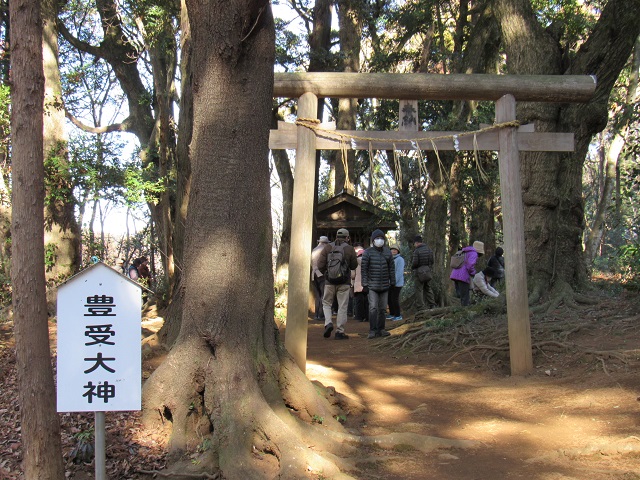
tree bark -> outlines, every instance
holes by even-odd
[[[43,59],[45,82],[44,106],[46,114],[44,118],[44,151],[46,162],[53,167],[46,170],[47,200],[45,204],[45,244],[55,251],[54,263],[47,268],[47,278],[54,281],[64,280],[79,270],[81,263],[81,231],[75,217],[75,205],[72,182],[70,178],[68,156],[68,139],[65,129],[65,114],[62,101],[62,90],[58,62],[58,54],[57,3],[51,0],[42,1],[43,33]]]
[[[187,0],[193,40],[193,135],[191,145],[192,177],[186,228],[185,250],[183,318],[179,336],[167,358],[144,385],[143,404],[146,423],[172,422],[171,451],[176,455],[196,447],[204,438],[210,438],[214,447],[206,453],[227,479],[268,478],[299,478],[305,475],[309,460],[317,467],[316,455],[301,447],[298,435],[292,428],[296,423],[286,407],[293,404],[298,412],[317,410],[332,415],[279,342],[273,317],[274,301],[271,255],[270,192],[268,161],[268,139],[272,108],[274,45],[274,27],[269,3],[246,0],[221,1]]]
[[[12,130],[13,205],[12,230],[12,295],[16,349],[16,367],[18,375],[24,474],[27,479],[57,480],[65,478],[61,450],[59,421],[55,409],[56,402],[49,343],[44,268],[44,190],[43,141],[44,85],[42,41],[43,35],[39,1],[18,0],[10,2],[11,34],[12,110],[11,126]]]
[[[557,285],[562,291],[567,284],[577,288],[586,284],[587,276],[582,249],[582,235],[584,228],[584,209],[582,195],[582,167],[592,135],[602,130],[606,125],[609,93],[629,56],[640,29],[636,14],[640,1],[611,0],[605,6],[598,21],[585,42],[574,56],[568,69],[563,70],[560,46],[550,33],[541,27],[528,0],[495,0],[496,15],[501,26],[509,74],[594,74],[598,81],[594,96],[588,103],[567,105],[520,103],[518,107],[518,119],[522,122],[534,122],[538,131],[575,132],[575,150],[572,154],[522,153],[522,169],[527,265],[533,291],[537,295],[545,292]]]
[[[360,58],[362,26],[362,13],[357,8],[359,4],[350,0],[337,0],[338,10],[340,47],[342,62],[342,71],[359,73],[360,68]],[[355,151],[348,148],[340,151],[336,154],[335,171],[335,185],[334,190],[335,194],[345,191],[353,195],[355,191],[354,185],[357,177],[355,158]],[[357,109],[358,102],[357,98],[340,98],[338,102],[337,130],[355,130]]]

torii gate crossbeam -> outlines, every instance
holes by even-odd
[[[275,97],[299,96],[298,118],[317,118],[318,96],[356,98],[443,99],[496,100],[496,124],[516,121],[516,100],[551,102],[587,102],[595,91],[595,78],[587,76],[518,76],[395,74],[308,73],[304,74],[276,74],[274,92]],[[476,146],[486,141],[499,152],[499,170],[504,222],[505,252],[510,261],[506,265],[506,289],[511,371],[512,375],[529,374],[533,369],[524,248],[524,216],[521,190],[519,150],[550,151],[573,151],[573,134],[518,133],[517,127],[506,127],[497,132],[497,146],[494,132],[486,132],[478,135]],[[312,233],[316,148],[335,148],[335,140],[325,145],[313,131],[303,125],[271,132],[270,148],[297,148],[296,158],[289,271],[289,294],[285,345],[302,371],[306,370],[308,294],[311,237]],[[407,132],[366,132],[369,138],[379,134],[381,143],[406,138]],[[425,135],[424,150],[430,149],[429,135],[442,136],[443,132],[418,132]],[[366,146],[353,141],[355,148],[382,148],[366,142]],[[462,136],[456,150],[472,150],[462,143]],[[437,149],[453,149],[451,142],[445,143]],[[292,137],[292,128],[296,130],[295,146]]]

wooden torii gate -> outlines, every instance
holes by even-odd
[[[432,74],[338,73],[275,73],[274,97],[298,97],[298,119],[317,119],[318,97],[337,98],[378,98],[408,100],[487,100],[496,102],[496,124],[516,122],[516,101],[553,102],[587,102],[595,93],[596,79],[590,76],[498,75],[472,74],[442,75]],[[419,141],[421,150],[432,150],[434,144],[438,150],[493,150],[499,152],[499,172],[503,214],[505,254],[509,260],[506,265],[506,293],[511,375],[524,375],[533,371],[525,259],[524,220],[520,173],[519,151],[574,151],[573,133],[537,133],[518,129],[515,125],[477,134],[475,138],[462,132],[412,132],[412,137]],[[281,123],[270,135],[270,149],[296,149],[296,157],[289,270],[288,305],[285,345],[302,371],[306,371],[309,271],[312,241],[316,149],[340,149],[344,146],[339,139],[321,136],[305,126]],[[349,146],[354,149],[414,150],[416,145],[406,141],[408,131],[339,131],[343,135],[357,137],[366,132],[367,140],[352,139]]]

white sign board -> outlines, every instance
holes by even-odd
[[[103,263],[98,263],[88,268],[59,287],[57,302],[57,412],[141,410],[141,287]]]

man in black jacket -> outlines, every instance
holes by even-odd
[[[323,309],[325,317],[325,327],[323,337],[329,338],[334,328],[332,320],[332,307],[334,299],[337,298],[338,304],[338,311],[336,317],[337,328],[335,335],[335,340],[344,340],[350,338],[345,332],[345,327],[348,318],[347,313],[351,287],[351,270],[355,270],[358,266],[357,257],[354,249],[349,243],[350,237],[347,229],[342,228],[337,231],[336,240],[326,245],[320,253],[317,264],[318,269],[322,272],[325,279],[323,301]],[[342,279],[335,281],[329,273],[328,257],[336,254],[331,252],[341,252],[342,261],[348,270]]]
[[[415,290],[415,303],[418,311],[425,309],[425,299],[429,309],[435,307],[435,297],[429,281],[420,281],[417,273],[418,267],[426,266],[431,270],[434,263],[434,256],[432,251],[423,241],[422,236],[418,235],[414,239],[414,245],[415,249],[412,258],[412,271],[414,272]]]
[[[392,253],[385,243],[385,234],[377,228],[371,235],[372,246],[365,250],[361,262],[362,286],[368,289],[369,313],[370,330],[368,338],[385,337],[391,335],[385,329],[386,308],[388,301],[388,294],[390,287],[395,286],[395,267]]]

